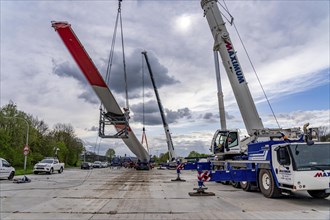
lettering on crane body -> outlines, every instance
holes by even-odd
[[[235,51],[233,49],[231,42],[227,41],[229,40],[224,40],[226,45],[227,50],[232,63],[232,65],[236,74],[238,81],[240,84],[244,82],[245,82],[245,80],[240,66],[237,59]]]
[[[319,172],[315,174],[314,177],[330,177],[330,172]]]

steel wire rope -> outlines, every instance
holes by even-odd
[[[108,65],[107,63],[106,77],[106,81],[109,86],[110,80],[110,75],[112,67],[114,52],[115,43],[117,34],[118,21],[120,10],[120,8],[118,8],[118,10],[116,18],[114,30],[111,46],[109,54]]]
[[[233,17],[229,11],[227,6],[225,2],[225,0],[223,0],[225,7],[221,5],[221,4],[218,0],[218,4],[222,6],[221,7],[225,9],[225,10],[229,15],[231,17],[231,21],[229,21],[226,17],[227,21],[228,21],[233,25],[235,30],[242,45],[247,57],[255,75],[260,86],[270,109],[274,118],[276,122],[278,127],[281,128],[276,116],[273,109],[271,104],[265,91],[259,77],[251,59],[243,41],[235,24]]]
[[[106,77],[106,81],[109,86],[110,82],[110,75],[112,67],[114,55],[114,49],[116,40],[118,25],[118,21],[119,21],[121,32],[121,40],[122,50],[123,64],[124,76],[125,86],[125,90],[126,106],[127,110],[129,109],[128,94],[128,86],[127,79],[126,62],[125,58],[124,41],[124,37],[122,21],[121,10],[121,4],[122,0],[119,0],[118,3],[118,8],[117,13],[114,30],[109,57],[107,66]]]
[[[128,88],[127,77],[126,64],[125,57],[124,40],[124,36],[122,22],[121,9],[119,6],[119,16],[121,32],[121,37],[122,49],[123,65],[124,73],[125,87],[126,103],[127,112],[129,110],[128,93]],[[119,0],[119,5],[121,5],[121,1],[123,0]]]
[[[143,103],[142,107],[143,113],[142,111],[143,123],[143,131],[145,131],[145,75],[144,77],[145,72],[144,65],[143,54],[141,54],[142,62],[142,97],[143,101],[142,99]]]

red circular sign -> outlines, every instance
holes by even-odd
[[[23,152],[25,156],[27,156],[29,152],[29,148],[28,145],[25,145],[24,150],[23,148],[24,152]]]

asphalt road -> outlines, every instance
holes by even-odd
[[[166,219],[292,219],[330,219],[330,199],[313,199],[306,193],[298,193],[278,199],[268,199],[258,192],[246,192],[228,185],[223,185],[219,183],[207,182],[208,191],[214,192],[216,196],[204,197],[191,197],[187,194],[193,191],[193,188],[197,187],[196,172],[186,171],[180,176],[187,182],[171,182],[176,176],[176,170],[163,170],[139,171],[124,168],[118,169],[103,168],[91,170],[67,169],[62,174],[44,175],[27,175],[33,181],[29,183],[17,184],[7,180],[0,180],[0,219],[81,219]]]

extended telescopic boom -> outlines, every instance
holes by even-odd
[[[254,131],[252,130],[259,130],[264,129],[263,123],[260,118],[253,100],[242,70],[228,32],[226,28],[225,23],[222,17],[219,9],[217,4],[217,0],[202,0],[201,5],[210,28],[214,39],[214,50],[219,52],[225,69],[227,73],[233,91],[241,114],[246,128],[249,135],[253,135]]]
[[[170,161],[172,161],[176,159],[176,155],[175,153],[173,144],[171,136],[169,129],[169,127],[166,121],[164,110],[162,105],[160,99],[158,92],[153,75],[153,74],[148,58],[146,50],[141,53],[144,55],[146,62],[150,75],[150,76],[155,93],[162,120],[164,129],[165,131],[166,137],[169,153],[169,157]]]

